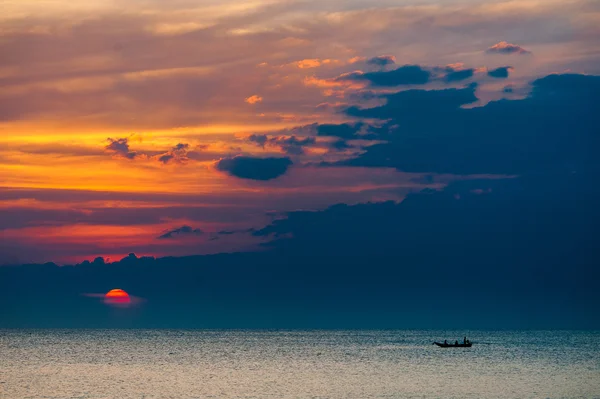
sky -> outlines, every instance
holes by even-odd
[[[317,302],[336,308],[330,292],[356,287],[364,277],[371,286],[364,292],[384,314],[408,296],[386,296],[383,281],[369,278],[410,274],[417,286],[442,293],[419,269],[442,275],[468,270],[482,278],[460,288],[474,296],[493,293],[516,299],[521,291],[533,310],[551,303],[536,326],[551,325],[552,310],[572,314],[557,326],[590,326],[588,284],[600,261],[592,240],[598,229],[597,190],[600,69],[600,5],[593,0],[461,0],[234,1],[144,0],[118,1],[4,0],[0,33],[0,265],[52,264],[44,273],[31,265],[0,269],[6,285],[26,285],[43,278],[72,282],[72,295],[105,292],[126,283],[151,298],[148,269],[173,275],[171,297],[179,306],[206,303],[205,296],[183,301],[195,288],[184,291],[174,288],[198,277],[193,265],[236,264],[230,273],[246,275],[245,264],[257,273],[245,277],[274,297],[253,293],[257,313],[273,315],[275,303],[282,302],[281,315],[303,303],[302,287],[324,295]],[[218,276],[219,297],[244,301],[244,290],[232,291],[229,277]],[[510,317],[511,309],[483,296],[517,327],[535,311]],[[41,313],[22,320],[7,293],[4,299],[16,325],[35,323]],[[373,271],[368,265],[373,255],[390,269]],[[136,264],[136,278],[113,265]],[[301,277],[285,296],[280,290],[291,277]],[[489,279],[500,274],[505,285],[490,287]],[[339,293],[350,310],[357,297]],[[216,315],[209,325],[230,325]],[[79,272],[54,267],[78,264]],[[287,265],[285,273],[273,269],[274,264]],[[470,320],[487,320],[474,310]],[[421,301],[425,314],[435,305]],[[43,295],[62,301],[54,290]],[[422,326],[438,325],[417,317]],[[513,281],[516,274],[523,278],[522,286]],[[325,309],[321,321],[332,320]],[[170,273],[171,263],[183,264]],[[139,325],[152,325],[148,316]],[[327,275],[347,277],[329,281]]]

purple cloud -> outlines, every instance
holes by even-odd
[[[182,226],[182,227],[168,231],[156,238],[159,239],[171,239],[176,238],[182,236],[198,236],[203,234],[203,231],[197,228],[195,229],[187,225]]]
[[[189,144],[180,143],[175,146],[169,151],[163,154],[158,156],[159,163],[167,164],[171,162],[182,163],[189,161],[188,154]]]
[[[104,148],[115,155],[123,157],[129,159],[133,159],[137,157],[138,153],[130,150],[128,140],[127,138],[123,138],[115,139],[109,138],[106,140],[110,143]]]
[[[389,55],[380,55],[382,56],[377,56],[369,59],[365,62],[369,65],[378,66],[378,67],[382,67],[395,64],[396,60],[395,56]]]
[[[269,146],[278,147],[287,154],[292,155],[300,155],[304,154],[304,147],[316,144],[316,140],[314,137],[298,138],[293,135],[289,137],[284,136],[270,137],[264,134],[260,135],[254,134],[248,137],[248,141],[253,143],[261,147]]]

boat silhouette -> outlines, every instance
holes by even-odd
[[[458,343],[450,344],[445,342],[445,343],[434,342],[433,344],[438,345],[436,346],[444,348],[455,347],[471,347],[472,345],[472,343],[471,342],[465,343]]]

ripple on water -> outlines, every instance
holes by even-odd
[[[245,398],[396,398],[400,397],[491,398],[539,397],[584,398],[600,397],[600,332],[469,332],[468,336],[476,344],[470,349],[442,349],[431,345],[432,340],[460,338],[465,332],[431,331],[201,331],[179,330],[0,330],[0,398],[7,398]]]

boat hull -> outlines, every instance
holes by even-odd
[[[471,347],[472,345],[472,343],[462,344],[447,344],[435,342],[433,343],[439,347],[446,348],[454,348],[458,347],[462,348],[467,347]]]

